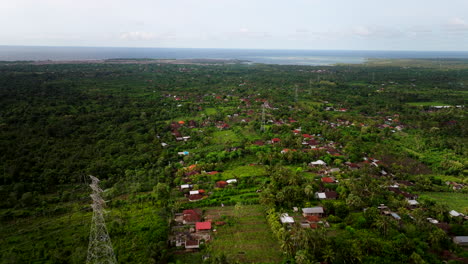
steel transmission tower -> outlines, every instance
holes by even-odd
[[[93,191],[94,192],[90,195],[93,200],[93,204],[91,205],[93,209],[93,214],[91,226],[87,258],[86,264],[112,264],[117,263],[108,232],[105,224],[104,215],[104,211],[105,201],[101,197],[102,189],[98,185],[100,180],[95,177],[90,175],[92,182],[90,186]]]
[[[262,104],[262,120],[261,131],[264,132],[265,130],[265,104]]]

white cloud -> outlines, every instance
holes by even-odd
[[[372,32],[369,28],[362,26],[356,26],[358,27],[354,27],[353,32],[354,34],[365,37],[372,35],[375,32]]]
[[[157,37],[154,33],[146,32],[135,31],[133,32],[127,32],[123,33],[120,35],[120,39],[124,40],[143,41],[153,40],[157,38]]]
[[[238,38],[268,38],[272,37],[270,33],[261,31],[251,31],[250,29],[246,28],[240,28],[238,31],[229,33],[227,34],[231,36],[231,37]]]
[[[457,17],[450,19],[445,25],[444,24],[445,28],[451,31],[468,31],[468,23],[462,19],[458,17]]]

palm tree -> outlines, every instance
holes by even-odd
[[[307,197],[309,198],[313,195],[314,191],[312,186],[311,185],[307,185],[306,187],[305,185],[304,191]]]
[[[292,237],[289,232],[284,232],[283,234],[283,238],[281,241],[281,249],[289,256],[290,256],[294,255],[295,247]]]
[[[312,264],[311,257],[307,252],[306,250],[300,250],[298,251],[297,251],[295,256],[295,260],[297,264]]]
[[[333,249],[330,245],[326,245],[328,246],[324,249],[322,256],[323,257],[325,262],[328,263],[330,262],[331,263],[334,261],[335,257],[335,253]]]
[[[385,216],[379,216],[374,223],[375,227],[385,236],[386,236],[390,227],[391,223],[389,218]]]
[[[442,229],[436,228],[431,232],[429,234],[429,241],[433,247],[438,249],[440,245],[441,242],[446,239],[446,235],[444,231]]]

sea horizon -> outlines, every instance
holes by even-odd
[[[332,65],[341,63],[352,64],[358,64],[363,63],[369,59],[468,59],[468,51],[430,51],[398,50],[324,50],[302,49],[243,49],[221,48],[177,48],[127,47],[103,47],[81,46],[38,46],[0,45],[0,61],[81,61],[94,60],[119,59],[211,59],[242,60],[257,63],[289,65]]]

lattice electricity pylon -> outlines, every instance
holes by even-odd
[[[94,192],[90,195],[93,200],[93,204],[91,205],[93,209],[93,214],[90,232],[89,244],[88,248],[87,259],[86,264],[102,264],[107,263],[112,264],[117,263],[108,232],[105,224],[104,215],[104,211],[105,201],[101,197],[102,189],[98,185],[100,180],[95,177],[90,175],[92,182],[90,186],[93,191]]]
[[[265,106],[266,105],[262,104],[262,118],[261,131],[264,132],[265,130]]]

